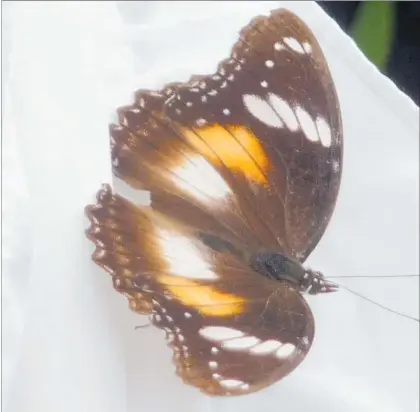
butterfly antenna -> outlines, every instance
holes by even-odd
[[[345,286],[336,283],[339,287],[344,289],[353,294],[377,306],[385,310],[403,317],[410,319],[419,323],[420,323],[419,319],[403,313],[396,311],[385,306],[379,303],[372,300],[372,299],[368,298],[361,294],[350,289]]]

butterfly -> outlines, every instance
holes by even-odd
[[[330,72],[320,46],[309,28],[294,13],[281,9],[253,19],[241,32],[229,57],[221,62],[214,74],[192,76],[188,81],[168,84],[161,90],[140,90],[135,93],[133,104],[118,109],[118,124],[110,125],[111,151],[113,174],[134,189],[150,191],[150,206],[141,205],[116,193],[106,184],[98,191],[96,203],[85,208],[91,223],[86,235],[97,245],[92,260],[112,275],[113,287],[128,298],[130,308],[139,314],[149,316],[152,324],[165,331],[178,377],[209,395],[224,396],[242,395],[261,390],[286,376],[300,364],[310,349],[314,336],[314,317],[302,293],[321,294],[336,291],[338,287],[319,272],[304,267],[303,263],[322,237],[333,212],[341,181],[343,137],[339,103]]]

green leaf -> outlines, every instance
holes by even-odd
[[[364,1],[359,4],[351,30],[351,35],[360,48],[365,54],[378,68],[382,70],[386,68],[391,50],[395,27],[395,2],[381,1]]]

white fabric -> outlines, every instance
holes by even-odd
[[[107,125],[116,107],[131,102],[131,92],[138,88],[159,87],[166,81],[185,80],[193,73],[210,73],[228,52],[240,29],[255,15],[276,7],[274,2],[137,2],[17,2],[4,4],[5,38],[3,84],[4,105],[3,142],[4,204],[3,209],[3,403],[5,412],[69,412],[240,411],[409,412],[418,411],[419,324],[385,311],[345,291],[309,299],[316,317],[317,335],[312,349],[303,364],[283,381],[259,393],[235,399],[211,399],[186,386],[174,375],[170,352],[160,331],[149,328],[134,331],[133,327],[146,322],[129,311],[125,299],[113,290],[109,276],[90,262],[92,246],[82,233],[87,225],[82,208],[92,200],[100,184],[111,180]],[[345,131],[344,172],[337,209],[326,233],[307,264],[331,276],[363,274],[419,274],[418,191],[419,109],[369,63],[352,42],[316,4],[307,2],[279,3],[296,12],[313,29],[327,57],[339,95]],[[340,282],[389,307],[414,316],[419,316],[418,278],[374,279],[344,279]]]

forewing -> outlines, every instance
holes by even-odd
[[[109,186],[105,186],[98,194],[96,205],[87,207],[87,214],[92,222],[87,234],[97,246],[93,259],[112,274],[115,288],[126,295],[130,302],[130,307],[138,312],[151,314],[152,323],[166,332],[166,336],[174,352],[174,361],[178,375],[187,383],[210,395],[239,395],[253,392],[271,384],[289,373],[303,360],[311,345],[314,332],[314,325],[311,311],[302,297],[293,287],[286,283],[272,281],[255,273],[233,254],[227,250],[219,251],[204,244],[199,234],[146,207],[139,207],[117,195],[113,195]]]
[[[216,72],[210,76],[193,77],[191,81],[174,89],[165,104],[165,116],[174,122],[177,132],[208,160],[235,191],[242,211],[259,227],[256,231],[263,240],[267,249],[279,249],[302,262],[315,246],[325,230],[334,208],[339,188],[342,164],[342,132],[339,106],[332,79],[322,52],[312,33],[302,21],[286,10],[274,11],[269,17],[257,17],[242,32],[229,58],[220,63]]]
[[[209,76],[193,76],[188,83],[172,83],[160,92],[140,91],[136,93],[134,105],[120,109],[120,125],[111,125],[114,173],[134,187],[150,190],[154,208],[185,224],[202,228],[232,242],[241,250],[278,250],[301,261],[305,260],[324,232],[333,211],[339,187],[342,164],[342,132],[338,101],[325,59],[315,38],[303,22],[287,10],[279,10],[266,17],[257,17],[242,32],[229,58],[220,63],[217,72]]]
[[[176,130],[172,121],[163,115],[163,108],[168,96],[173,95],[173,85],[161,92],[141,91],[136,93],[136,104],[119,109],[120,125],[110,125],[113,170],[114,174],[134,188],[150,191],[153,209],[182,224],[225,239],[243,252],[247,250],[257,250],[265,244],[264,238],[265,234],[264,230],[259,230],[254,216],[242,209],[242,196],[238,195],[239,185],[246,182],[235,183],[231,172],[227,168],[222,175],[219,169],[214,165]]]

